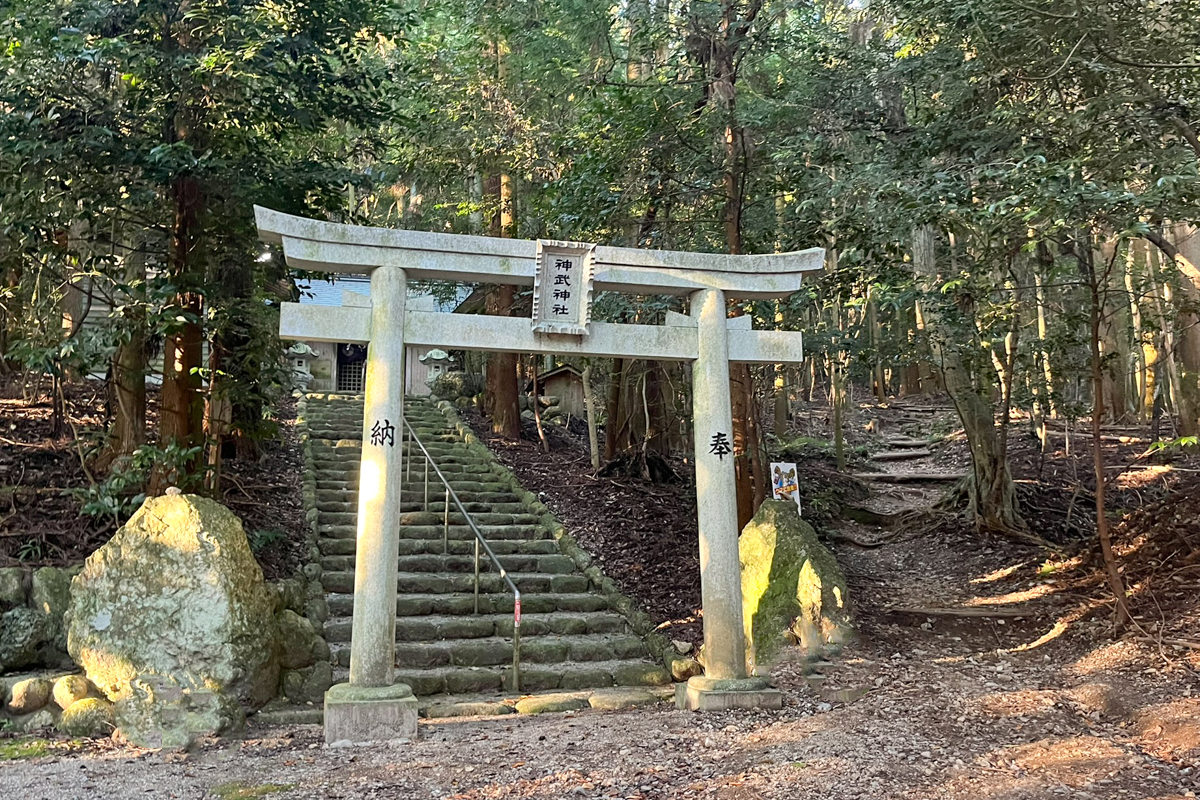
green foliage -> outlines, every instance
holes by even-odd
[[[131,456],[116,461],[104,480],[88,487],[73,492],[80,503],[82,514],[98,521],[111,521],[118,526],[145,501],[145,489],[151,475],[160,470],[167,485],[174,486],[186,493],[198,491],[202,485],[202,477],[191,470],[191,465],[202,447],[182,447],[174,442],[164,447],[145,445],[137,448]]]
[[[313,0],[275,2],[211,0],[178,8],[156,2],[133,4],[104,0],[4,0],[0,24],[0,90],[6,104],[0,127],[0,288],[1,354],[36,373],[105,374],[119,344],[144,341],[143,362],[162,352],[163,340],[196,325],[214,357],[206,365],[187,365],[223,401],[209,407],[231,409],[232,433],[257,439],[274,435],[268,414],[288,378],[277,333],[277,303],[290,297],[287,268],[258,241],[252,210],[255,203],[307,215],[344,213],[347,186],[366,185],[370,179],[346,153],[370,154],[391,111],[390,93],[398,75],[388,57],[399,30],[410,21],[392,2]],[[64,338],[60,303],[77,289],[100,324]],[[102,491],[90,504],[95,513],[115,513],[120,503]],[[163,418],[192,419],[194,409],[168,409]],[[141,382],[148,363],[125,380]]]
[[[1162,440],[1152,443],[1147,449],[1147,453],[1153,453],[1179,449],[1195,448],[1200,445],[1200,437],[1193,435],[1180,437],[1170,440]]]
[[[266,529],[262,530],[253,530],[248,535],[248,539],[251,550],[256,556],[259,555],[273,545],[287,539],[287,534],[283,531],[276,529]]]
[[[21,544],[17,552],[17,557],[19,561],[24,562],[30,561],[35,562],[41,561],[45,556],[45,543],[43,539],[38,537],[28,539]]]
[[[38,738],[18,738],[0,744],[0,761],[11,761],[43,757],[50,753],[50,744],[47,740]]]

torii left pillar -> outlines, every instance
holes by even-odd
[[[371,273],[371,330],[366,367],[362,449],[358,486],[357,540],[350,673],[349,682],[332,686],[325,695],[324,727],[326,743],[385,741],[417,738],[417,701],[408,685],[394,682],[398,549],[401,505],[394,500],[400,496],[402,475],[404,324],[407,291],[405,270],[391,265],[376,267]]]

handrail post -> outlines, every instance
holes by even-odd
[[[445,495],[444,504],[444,525],[443,548],[443,554],[448,554],[448,539],[450,495],[450,489],[447,484]]]
[[[521,610],[521,600],[518,592],[515,597],[513,635],[513,684],[512,688],[514,692],[520,691],[520,632]]]
[[[404,420],[407,434],[406,443],[405,466],[406,471],[405,478],[406,482],[411,479],[411,451],[414,434],[407,424],[407,420]]]
[[[424,477],[424,503],[423,507],[425,512],[429,513],[429,468],[431,460],[428,454],[426,452],[426,457]]]
[[[475,541],[474,568],[474,613],[479,615],[480,587],[480,541],[477,535]]]

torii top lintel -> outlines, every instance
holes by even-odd
[[[413,278],[477,283],[533,284],[536,267],[537,241],[436,233],[339,224],[290,215],[257,206],[254,213],[261,240],[281,245],[288,264],[294,268],[328,273],[368,273],[376,267],[388,265],[400,266]],[[824,254],[822,247],[787,253],[756,255],[730,255],[598,246],[594,254],[595,289],[642,294],[689,294],[699,289],[720,289],[732,298],[767,299],[787,296],[800,288],[802,274],[822,270]]]

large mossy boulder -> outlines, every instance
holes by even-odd
[[[278,680],[273,597],[251,552],[240,521],[229,510],[207,498],[178,494],[148,499],[108,543],[92,554],[71,586],[71,603],[66,619],[69,652],[91,680],[114,704],[115,722],[127,740],[146,746],[187,746],[195,736],[219,733],[242,723],[245,708],[258,708],[273,696]]]
[[[749,658],[752,666],[765,666],[788,641],[799,643],[807,655],[818,656],[845,643],[852,633],[853,626],[845,576],[831,552],[820,544],[812,527],[800,518],[797,508],[792,502],[767,500],[744,530],[739,541],[744,623]]]

